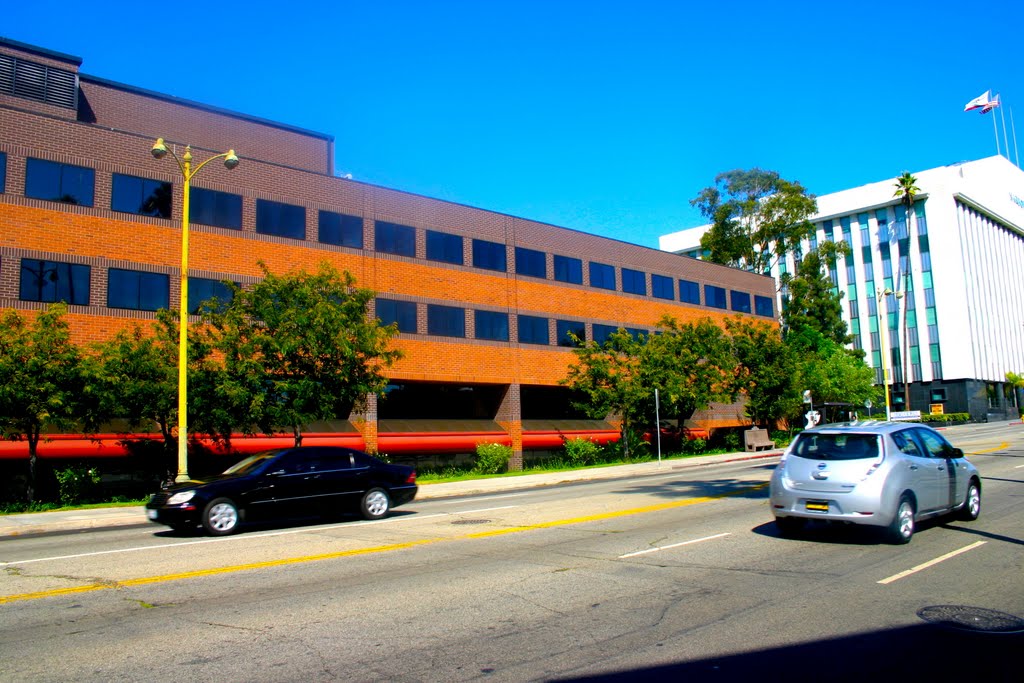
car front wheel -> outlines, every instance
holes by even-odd
[[[904,495],[900,499],[895,516],[888,530],[888,533],[890,541],[897,544],[905,544],[910,542],[915,530],[915,522],[914,517],[915,513],[914,506],[911,500],[908,496]]]
[[[960,519],[967,521],[974,521],[979,517],[981,509],[981,497],[980,486],[977,481],[973,480],[969,484],[964,504],[959,512]]]
[[[390,498],[385,490],[378,488],[374,488],[366,492],[362,498],[360,508],[362,514],[365,519],[372,520],[380,519],[386,516],[390,508]]]
[[[203,514],[202,523],[203,527],[210,535],[219,536],[228,535],[237,531],[240,521],[240,516],[236,505],[230,500],[226,498],[217,498],[210,502],[206,507]]]

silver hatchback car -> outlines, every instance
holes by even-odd
[[[786,450],[770,481],[770,503],[780,535],[791,536],[800,532],[807,520],[816,519],[882,527],[894,543],[909,543],[918,520],[956,512],[963,520],[974,520],[979,516],[981,507],[980,475],[974,466],[935,429],[916,423],[863,421],[819,426],[800,433]]]

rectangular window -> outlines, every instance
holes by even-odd
[[[477,239],[473,239],[472,245],[473,255],[473,266],[479,268],[503,272],[507,272],[507,257],[506,248],[504,244]]]
[[[507,313],[503,313],[490,311],[475,310],[475,338],[482,339],[505,342],[509,341],[509,319]]]
[[[851,217],[848,216],[840,218],[840,222],[843,240],[846,241],[849,246],[852,246],[852,238]]]
[[[574,347],[580,345],[586,341],[585,326],[584,322],[556,320],[556,326],[557,342],[559,346],[568,347]],[[579,341],[574,341],[571,336],[575,336]]]
[[[430,260],[458,265],[464,265],[464,251],[463,240],[461,236],[430,230],[426,230],[426,258]]]
[[[172,197],[172,183],[113,173],[112,178],[111,208],[113,211],[165,218],[171,217]]]
[[[192,187],[190,193],[189,221],[196,223],[237,230],[242,230],[242,199],[240,195],[202,188]]]
[[[540,344],[546,345],[550,343],[549,326],[548,319],[546,318],[524,315],[519,315],[517,320],[518,328],[518,339],[519,343]]]
[[[751,295],[746,292],[742,292],[734,290],[730,290],[731,309],[736,312],[747,313],[751,313]]]
[[[621,268],[622,278],[622,286],[623,292],[647,296],[646,282],[646,274],[642,272],[626,268]]]
[[[6,179],[7,157],[6,153],[0,151],[0,195],[6,192]]]
[[[722,309],[727,309],[726,290],[723,288],[706,284],[704,288],[705,301],[707,306]]]
[[[29,157],[26,161],[25,196],[32,198],[60,202],[89,207],[93,206],[94,198],[95,173],[93,169]]]
[[[260,233],[301,240],[305,239],[305,207],[262,199],[256,199],[256,231]]]
[[[671,300],[675,300],[674,284],[673,279],[669,277],[655,274],[651,274],[652,295],[656,298]]]
[[[90,292],[90,267],[86,265],[70,264],[53,261],[26,259],[21,259],[20,299],[26,301],[49,302],[64,302],[71,305],[88,305]]]
[[[558,255],[554,255],[553,259],[554,271],[554,280],[574,284],[583,284],[582,267],[582,263],[581,259]]]
[[[611,290],[616,290],[615,273],[615,269],[613,266],[596,262],[589,262],[590,285],[593,287]]]
[[[165,274],[110,268],[108,274],[107,307],[114,308],[152,311],[169,308],[169,276]]]
[[[700,287],[697,282],[679,279],[679,291],[680,301],[687,303],[695,304],[699,305],[701,302]]]
[[[515,266],[517,274],[540,278],[546,278],[547,274],[546,269],[546,256],[544,252],[520,247],[515,247]]]
[[[938,388],[936,389],[932,389],[930,393],[930,402],[942,402],[946,401],[946,390],[943,388]]]
[[[375,250],[379,252],[409,257],[416,257],[415,228],[409,226],[383,221],[375,221]]]
[[[399,332],[413,334],[417,332],[417,307],[415,303],[381,298],[376,298],[375,303],[376,316],[384,327],[395,323]]]
[[[610,336],[619,329],[615,326],[596,324],[593,324],[593,341],[602,346],[607,341]]]
[[[769,317],[774,317],[774,299],[770,297],[755,295],[754,299],[755,305],[755,313],[760,316]]]
[[[465,329],[465,312],[463,308],[432,304],[427,304],[427,319],[428,334],[432,335],[463,338],[466,336]]]
[[[223,311],[232,300],[234,292],[226,282],[219,280],[189,276],[188,281],[188,305],[190,314],[197,314],[204,303],[211,302],[215,299],[217,304],[214,310]]]
[[[318,242],[328,244],[359,249],[363,249],[363,228],[364,222],[362,217],[320,210],[318,216]]]

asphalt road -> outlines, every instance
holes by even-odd
[[[974,524],[944,520],[923,526],[908,547],[887,545],[863,529],[815,527],[800,541],[777,538],[766,502],[766,486],[774,461],[742,463],[493,495],[415,502],[385,521],[266,527],[225,539],[174,536],[148,527],[3,540],[0,550],[0,681],[216,680],[220,681],[725,680],[756,675],[759,680],[888,680],[921,676],[935,680],[1018,680],[1023,635],[991,632],[1020,626],[1024,610],[1024,444],[1020,429],[992,425],[946,432],[953,442],[971,453],[983,476],[983,515]],[[934,623],[959,618],[963,629]]]

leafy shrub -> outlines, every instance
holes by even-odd
[[[571,466],[585,466],[595,464],[600,460],[602,452],[601,447],[593,441],[578,437],[565,440],[565,447],[567,464]]]
[[[100,474],[96,468],[91,468],[81,465],[75,465],[55,470],[55,474],[57,481],[60,501],[64,505],[72,505],[87,502],[96,496],[99,490]]]
[[[707,449],[707,441],[704,439],[699,437],[694,439],[684,440],[683,447],[684,452],[694,454],[704,453]]]
[[[477,445],[476,450],[476,460],[474,471],[483,474],[497,474],[507,471],[508,465],[512,455],[512,451],[511,447],[496,443],[482,443]]]
[[[627,460],[624,441],[628,444],[629,461],[638,460],[643,461],[644,454],[648,453],[651,445],[644,439],[642,434],[630,430],[617,441],[607,445],[606,452],[610,459],[620,458]]]
[[[938,423],[957,422],[970,422],[970,413],[958,413],[932,414],[922,413],[921,418],[922,422],[934,422]]]
[[[723,442],[726,449],[731,452],[740,450],[740,435],[734,431],[730,431],[724,435]]]

